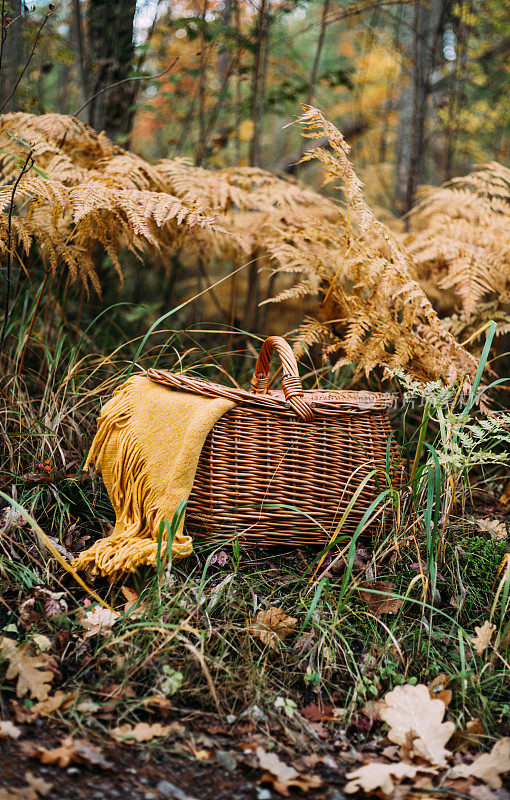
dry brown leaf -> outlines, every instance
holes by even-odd
[[[252,635],[258,636],[263,643],[267,643],[274,648],[290,633],[292,632],[298,620],[289,616],[283,609],[275,607],[271,607],[265,611],[260,611],[257,615],[256,619],[250,619],[247,624],[247,629]]]
[[[506,484],[502,494],[499,499],[499,502],[506,504],[510,502],[510,479]]]
[[[489,789],[487,785],[483,784],[478,784],[469,786],[469,796],[475,800],[498,800],[497,795]]]
[[[310,722],[322,722],[325,720],[330,719],[333,713],[333,706],[329,703],[323,703],[320,705],[314,702],[310,702],[309,704],[301,709],[299,713]]]
[[[22,698],[28,691],[31,697],[40,701],[46,700],[50,690],[50,685],[55,676],[59,674],[56,660],[46,653],[34,656],[29,654],[30,644],[17,645],[13,640],[3,637],[0,641],[0,655],[9,661],[9,666],[6,673],[6,679],[11,680],[17,679],[16,695]]]
[[[40,717],[46,717],[60,708],[65,709],[73,702],[76,695],[74,692],[68,693],[58,690],[54,695],[50,696],[46,699],[33,705],[29,708],[26,708],[16,701],[11,701],[12,708],[17,722],[21,724],[30,724]]]
[[[91,610],[86,612],[81,615],[80,620],[82,626],[86,629],[85,638],[91,637],[97,634],[108,636],[111,632],[112,628],[121,617],[118,613],[102,607],[97,606]]]
[[[89,714],[93,714],[97,712],[103,710],[104,706],[89,699],[85,699],[76,705],[76,710],[82,713]]]
[[[168,698],[158,694],[147,697],[143,700],[143,704],[146,709],[150,712],[154,711],[158,711],[162,716],[166,717],[168,712],[172,707],[172,702]]]
[[[475,626],[475,632],[476,636],[471,639],[474,648],[479,655],[483,654],[483,653],[488,646],[495,630],[496,626],[487,621],[485,621],[482,627]]]
[[[9,738],[14,739],[18,739],[22,732],[19,728],[10,721],[0,721],[0,739],[5,739]]]
[[[120,741],[127,741],[140,742],[149,741],[157,737],[163,737],[168,735],[172,732],[175,732],[175,728],[172,724],[164,726],[159,723],[151,724],[141,722],[133,726],[127,723],[121,726],[116,727],[110,731],[110,735],[114,738]]]
[[[442,700],[430,698],[428,687],[420,684],[414,686],[408,685],[398,686],[386,695],[383,701],[376,704],[377,709],[381,717],[390,727],[388,737],[392,742],[405,746],[411,733],[413,750],[426,760],[439,766],[446,766],[449,751],[446,750],[445,745],[454,733],[454,722],[442,722],[445,711],[445,706]]]
[[[53,788],[53,784],[47,782],[42,778],[34,776],[31,772],[26,772],[24,778],[30,788],[35,795],[43,797],[47,796],[52,789]]]
[[[479,756],[470,764],[462,764],[454,767],[451,771],[449,775],[452,779],[474,777],[488,784],[491,789],[501,789],[502,783],[500,776],[510,771],[510,737],[506,737],[497,742],[492,749],[490,753],[485,753]]]
[[[496,519],[489,518],[475,520],[479,530],[490,533],[494,538],[499,540],[507,538],[507,531],[505,523]]]
[[[388,581],[374,581],[368,583],[360,584],[359,593],[361,597],[367,605],[370,611],[375,617],[379,617],[384,614],[395,614],[402,606],[403,600],[394,595],[394,585]],[[370,589],[370,591],[363,591],[363,589]]]
[[[421,767],[401,762],[388,764],[381,762],[373,762],[350,772],[345,776],[350,779],[344,788],[344,792],[348,794],[358,793],[361,789],[368,794],[381,791],[384,796],[390,797],[394,791],[395,785],[394,780],[399,782],[406,778],[413,780],[418,773],[436,773],[433,768]]]
[[[452,691],[446,688],[452,677],[444,673],[441,673],[429,683],[428,688],[431,699],[441,699],[447,708],[452,699]]]
[[[31,772],[26,772],[24,778],[28,785],[26,786],[10,786],[5,789],[0,788],[0,800],[37,800],[37,798],[47,796],[53,788],[53,784],[47,783],[44,779],[35,777]]]
[[[310,789],[315,789],[322,785],[321,779],[317,776],[303,774],[282,762],[275,753],[268,753],[259,745],[256,750],[256,754],[260,767],[265,771],[262,777],[262,782],[270,782],[278,793],[284,796],[290,796],[289,787],[296,787],[306,792]]]
[[[95,767],[100,767],[104,769],[111,769],[115,765],[105,759],[101,748],[84,739],[74,739],[71,737],[66,737],[61,740],[60,746],[50,750],[32,743],[23,743],[21,746],[24,753],[37,758],[44,764],[55,764],[62,768],[67,767],[71,762],[80,763]]]
[[[467,722],[465,731],[456,731],[451,741],[451,748],[457,750],[462,750],[478,746],[482,737],[484,736],[484,729],[480,719],[476,718]]]
[[[139,595],[133,590],[127,586],[123,586],[121,590],[126,600],[126,602],[123,609],[125,614],[129,614],[133,619],[142,616],[147,607],[147,602],[138,603],[135,609],[133,607],[139,599]]]

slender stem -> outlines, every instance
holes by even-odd
[[[71,116],[77,117],[84,109],[88,105],[96,98],[103,93],[128,82],[135,81],[148,80],[160,78],[166,74],[172,69],[179,59],[179,57],[176,57],[170,66],[161,72],[153,75],[143,76],[135,76],[126,78],[102,88],[87,99],[75,113]]]
[[[6,270],[5,274],[6,288],[4,307],[4,317],[0,341],[0,351],[2,353],[8,324],[11,290],[12,266],[12,221],[16,191],[23,176],[32,166],[33,162],[33,153],[31,149],[13,186],[9,207],[8,215],[7,234],[6,261]]]
[[[41,33],[48,20],[53,13],[53,11],[49,11],[46,15],[39,28],[30,54],[11,92],[0,107],[0,114],[14,95],[20,82],[24,75],[35,53],[38,41]]]

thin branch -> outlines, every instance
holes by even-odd
[[[321,26],[318,40],[307,93],[306,102],[306,106],[312,106],[315,89],[318,77],[321,57],[325,39],[327,19],[329,8],[330,0],[324,0],[321,22]],[[306,144],[304,137],[301,143],[300,154],[300,158],[303,156]]]
[[[156,74],[144,76],[137,76],[129,77],[113,83],[102,88],[87,99],[77,111],[72,116],[77,117],[86,107],[89,103],[102,94],[120,85],[133,81],[151,80],[159,78],[167,74],[172,69],[179,59],[179,57],[176,57],[170,66],[161,72]]]
[[[2,0],[1,13],[1,29],[0,52],[0,71],[2,66],[4,46],[7,35],[7,28],[5,25],[5,0]]]
[[[25,64],[11,92],[0,107],[0,114],[14,95],[20,82],[32,59],[35,53],[38,41],[41,33],[48,19],[52,16],[54,12],[50,10],[46,15],[39,28],[30,55]]]

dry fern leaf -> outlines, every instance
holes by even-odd
[[[473,315],[479,327],[488,317],[484,314],[483,304],[495,298],[505,307],[508,320],[510,280],[510,170],[494,161],[475,172],[453,180],[438,188],[422,189],[422,198],[411,213],[412,233],[406,237],[406,244],[416,263],[420,273],[426,278],[432,276],[441,288],[453,290],[454,299],[451,309],[453,313],[458,300],[468,325]]]
[[[475,359],[459,345],[438,316],[419,283],[415,265],[393,233],[377,219],[363,197],[361,181],[357,177],[348,158],[349,147],[338,130],[316,109],[305,106],[303,115],[298,119],[307,138],[327,136],[331,149],[311,148],[305,154],[303,160],[319,159],[325,167],[325,182],[342,179],[345,211],[335,219],[323,219],[309,214],[308,218],[276,227],[265,244],[278,272],[299,275],[294,288],[280,293],[273,301],[287,300],[308,294],[319,296],[320,304],[316,320],[301,328],[298,336],[317,338],[318,324],[330,331],[329,339],[337,342],[336,351],[343,354],[337,364],[354,363],[359,371],[369,372],[378,367],[403,367],[420,379],[441,379],[450,383],[466,375],[473,376],[477,365]]]

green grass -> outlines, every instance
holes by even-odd
[[[169,564],[166,552],[161,552],[157,573],[145,568],[127,579],[126,585],[139,594],[139,615],[124,614],[125,599],[120,586],[84,575],[85,583],[123,615],[109,635],[86,638],[78,614],[90,597],[44,546],[30,525],[13,525],[0,536],[0,630],[23,643],[39,633],[49,637],[63,677],[54,687],[77,693],[73,704],[63,715],[71,727],[101,730],[105,722],[78,708],[85,697],[111,708],[107,687],[117,686],[121,698],[112,712],[117,723],[150,718],[143,700],[166,690],[175,708],[187,707],[237,715],[256,704],[266,716],[284,721],[287,727],[302,730],[302,718],[291,710],[321,700],[338,708],[338,727],[362,738],[366,733],[358,722],[365,706],[398,684],[413,681],[428,683],[442,671],[451,677],[453,697],[448,713],[461,725],[475,716],[482,720],[488,737],[502,733],[508,706],[508,605],[510,578],[508,540],[497,541],[478,531],[468,511],[473,477],[499,489],[505,431],[481,428],[476,416],[434,405],[434,394],[423,417],[401,414],[398,433],[409,480],[399,493],[388,471],[380,477],[380,493],[370,513],[376,514],[384,506],[385,521],[349,540],[341,532],[328,553],[311,548],[242,550],[236,542],[226,547],[227,563],[220,567],[210,560],[222,543],[197,538],[192,557]],[[72,332],[63,318],[35,331],[29,327],[34,313],[27,302],[16,339],[11,338],[9,382],[2,419],[5,434],[2,473],[4,491],[15,485],[14,498],[38,523],[62,556],[81,550],[106,533],[113,520],[113,510],[100,479],[81,476],[80,469],[92,435],[99,402],[135,363],[174,366],[183,355],[183,366],[207,377],[224,370],[245,383],[255,356],[225,351],[231,332],[153,330],[150,335],[118,346],[106,357],[106,313],[83,333]],[[274,649],[247,630],[247,621],[271,606],[281,608],[298,621],[292,633]],[[370,578],[389,581],[402,604],[395,613],[376,618],[356,588]],[[473,649],[474,628],[489,620],[496,626],[491,646],[480,656]],[[44,610],[48,592],[64,593],[68,611],[51,620]],[[6,665],[0,665],[0,681],[6,702],[15,697],[13,683],[3,680]],[[37,465],[48,458],[53,476],[45,480]],[[344,558],[330,565],[343,547]],[[309,381],[317,376],[310,364]]]

